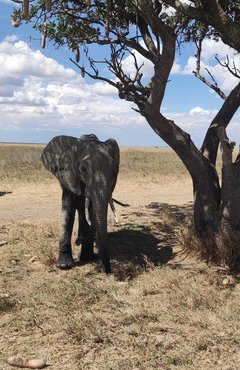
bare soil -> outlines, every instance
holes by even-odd
[[[29,183],[25,185],[9,185],[5,188],[0,190],[1,195],[0,200],[1,204],[0,223],[12,221],[31,220],[56,219],[60,217],[61,203],[61,189],[57,182],[53,181],[46,184],[33,184]],[[190,181],[185,179],[177,182],[171,180],[167,183],[162,184],[152,183],[137,183],[123,181],[119,181],[114,193],[114,197],[122,202],[129,203],[130,207],[122,209],[121,207],[118,207],[118,212],[130,213],[136,210],[136,208],[147,206],[152,203],[175,205],[190,205],[193,199],[192,192],[192,186]]]

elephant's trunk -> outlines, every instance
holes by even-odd
[[[97,246],[99,253],[99,255],[103,263],[105,270],[106,273],[111,273],[108,242],[107,227],[107,221],[108,201],[109,201],[108,197],[102,197],[97,196],[92,200],[93,210],[93,214],[96,234],[97,240],[96,239]]]

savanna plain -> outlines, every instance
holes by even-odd
[[[116,224],[110,211],[108,219],[110,250],[113,274],[107,277],[103,272],[100,263],[80,265],[69,271],[58,270],[55,265],[58,247],[61,201],[61,191],[56,179],[44,169],[40,161],[43,145],[0,144],[0,370],[11,370],[6,361],[8,357],[18,354],[28,358],[45,358],[51,370],[147,370],[151,369],[168,370],[178,369],[185,370],[234,370],[240,368],[240,287],[238,274],[231,284],[225,284],[227,270],[222,266],[209,265],[190,252],[194,239],[187,237],[191,231],[192,203],[192,188],[190,178],[178,157],[169,148],[121,148],[121,163],[118,181],[114,194],[115,198],[131,205],[125,208],[116,206],[120,222]],[[75,225],[73,239],[73,250],[76,260],[81,248],[74,245],[77,230]]]

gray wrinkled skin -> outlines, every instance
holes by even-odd
[[[116,184],[119,167],[119,148],[117,142],[113,139],[109,139],[102,143],[94,134],[90,135],[84,135],[79,138],[67,136],[58,136],[52,139],[43,151],[41,158],[44,165],[50,172],[54,174],[59,181],[62,188],[62,217],[60,238],[59,245],[59,255],[57,261],[57,267],[66,269],[74,267],[74,263],[72,255],[71,240],[75,214],[76,209],[79,215],[79,231],[77,240],[77,244],[82,244],[80,261],[91,261],[97,259],[93,251],[94,239],[96,235],[96,243],[99,251],[99,255],[103,263],[106,273],[111,272],[107,235],[107,211],[109,202]],[[85,216],[85,198],[88,197],[90,202],[89,212],[91,227],[87,222]]]

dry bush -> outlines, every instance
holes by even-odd
[[[240,257],[240,233],[238,232],[231,231],[230,233],[222,231],[217,234],[215,238],[217,247],[218,247],[218,258],[219,260],[224,262],[231,268],[236,268],[239,263]]]
[[[240,233],[231,231],[231,233],[222,231],[220,231],[211,238],[206,235],[206,237],[202,236],[201,238],[197,235],[194,227],[191,221],[191,226],[185,227],[180,230],[179,235],[179,241],[183,247],[184,251],[200,259],[207,261],[207,263],[211,262],[219,264],[230,268],[230,270],[239,268],[240,253],[239,249],[240,241]]]
[[[217,259],[217,253],[215,241],[209,238],[205,238],[202,236],[201,238],[197,235],[194,227],[193,222],[192,222],[190,226],[186,227],[183,227],[179,234],[179,240],[183,248],[186,252],[196,256],[197,257],[205,260],[208,262],[210,262]]]

